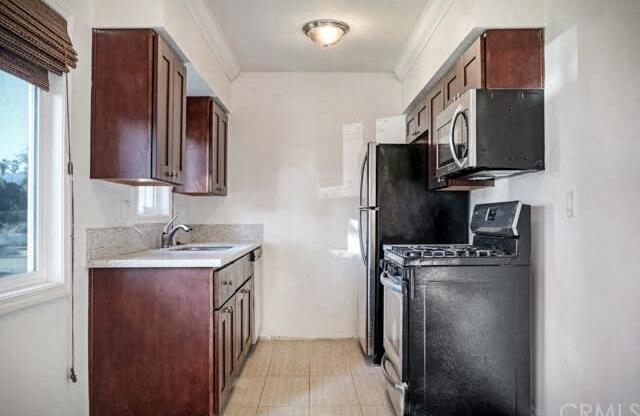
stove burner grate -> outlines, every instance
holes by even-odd
[[[410,245],[408,246],[391,246],[391,252],[405,258],[429,258],[440,257],[457,258],[480,257],[501,257],[507,255],[499,250],[469,245]]]

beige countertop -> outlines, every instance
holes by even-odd
[[[214,268],[220,268],[230,263],[260,247],[263,243],[257,242],[233,243],[205,243],[182,245],[164,249],[154,249],[135,252],[107,258],[94,259],[89,262],[88,268]],[[186,251],[185,248],[202,247],[205,246],[232,246],[227,249],[216,251]]]

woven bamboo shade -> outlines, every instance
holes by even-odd
[[[68,34],[66,20],[41,0],[0,0],[0,69],[19,77],[37,86],[46,91],[49,89],[48,76],[49,71],[59,76],[76,66],[77,56]]]

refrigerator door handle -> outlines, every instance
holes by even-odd
[[[369,201],[362,201],[362,195],[365,170],[367,166],[368,156],[368,146],[367,148],[361,162],[361,171],[359,187],[359,201],[360,203],[358,217],[358,227],[360,248],[361,258],[366,268],[367,264],[367,255],[365,249],[364,238],[363,234],[362,219],[363,211],[366,210],[366,206]]]
[[[366,166],[367,168],[368,154],[368,146],[367,149],[364,154],[361,163],[361,171],[359,187],[359,200],[360,206],[362,206],[369,205],[369,201],[363,201],[362,198],[363,184],[365,172]]]
[[[360,210],[358,214],[359,218],[358,221],[359,235],[360,251],[361,257],[366,268],[367,264],[367,258],[365,251],[365,247],[363,238],[362,221],[363,210]]]

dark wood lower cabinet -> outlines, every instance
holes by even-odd
[[[105,269],[90,269],[89,289],[89,375],[90,415],[97,416],[161,415],[166,416],[209,416],[220,415],[228,399],[234,377],[238,374],[251,348],[253,325],[253,269],[248,255],[219,271],[205,268]],[[216,289],[225,287],[225,294],[216,296]],[[223,302],[217,309],[216,302]]]

